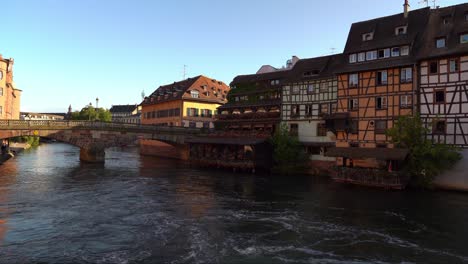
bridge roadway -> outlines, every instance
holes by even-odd
[[[188,152],[188,148],[184,141],[188,138],[200,134],[204,131],[197,128],[172,127],[162,126],[130,124],[93,121],[76,121],[40,120],[0,120],[0,139],[6,139],[21,136],[38,136],[53,139],[74,145],[80,148],[80,160],[87,162],[93,162],[100,163],[104,162],[106,148],[125,145],[133,143],[140,139],[155,140],[169,144],[175,147],[177,151],[183,156],[182,152]]]

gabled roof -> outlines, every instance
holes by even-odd
[[[226,102],[222,96],[226,97],[227,93],[230,88],[223,82],[201,75],[198,76],[170,84],[158,87],[155,91],[142,102],[142,105],[149,105],[174,100],[187,99],[201,101],[214,102],[222,104]],[[192,98],[190,94],[192,90],[199,92],[199,98]]]
[[[329,78],[334,76],[334,72],[336,68],[342,61],[343,54],[333,55],[313,58],[303,59],[298,61],[290,72],[288,78],[288,82],[298,82],[302,81],[318,79]]]
[[[110,109],[109,111],[112,113],[130,113],[136,110],[137,106],[138,105],[113,105]]]
[[[280,70],[272,72],[256,74],[244,75],[239,75],[235,77],[231,83],[231,85],[234,85],[244,83],[250,83],[262,81],[277,80],[281,80],[287,78],[289,73],[290,69],[283,69],[285,70]]]
[[[430,18],[426,30],[423,43],[419,55],[420,59],[432,58],[442,56],[448,56],[468,52],[468,44],[460,44],[460,35],[463,33],[468,33],[468,21],[465,20],[465,15],[468,14],[468,3],[464,4],[456,5],[443,8],[433,9],[431,11]],[[436,38],[446,37],[446,48],[436,48]],[[444,19],[447,19],[447,24],[444,23]]]
[[[430,13],[430,8],[424,8],[408,12],[408,18],[405,18],[403,13],[361,22],[353,23],[350,30],[344,52],[346,54],[354,53],[391,47],[396,46],[409,45],[413,44],[418,37],[421,37],[422,32],[424,32]],[[407,33],[402,35],[395,35],[395,29],[401,26],[407,26]],[[368,41],[363,41],[363,34],[367,33],[373,33],[373,39]]]

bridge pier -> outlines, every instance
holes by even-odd
[[[80,148],[80,161],[88,163],[104,163],[105,161],[105,152],[104,148],[94,147],[90,147],[92,148]]]

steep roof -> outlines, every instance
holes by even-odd
[[[142,105],[149,105],[174,100],[187,99],[201,101],[214,102],[222,104],[226,102],[226,95],[230,88],[223,82],[201,75],[198,76],[170,84],[158,87],[155,91],[142,102]],[[199,92],[199,98],[192,98],[190,94],[192,90]]]
[[[313,58],[303,59],[298,61],[290,72],[288,78],[288,82],[296,82],[333,77],[335,73],[334,72],[336,68],[342,61],[343,54],[333,55]]]
[[[338,73],[357,71],[375,70],[376,69],[409,65],[416,63],[419,50],[422,44],[422,39],[427,26],[431,10],[430,8],[423,8],[408,12],[408,18],[405,18],[403,13],[355,23],[352,24],[345,47],[341,65],[337,70]],[[358,62],[350,64],[348,60],[350,54],[402,46],[410,46],[410,54],[405,56],[401,56],[362,62]],[[395,35],[396,28],[406,26],[406,34]],[[363,35],[370,33],[373,35],[371,40],[363,41]]]
[[[468,52],[468,43],[462,44],[460,42],[460,35],[468,32],[468,21],[465,20],[465,17],[468,13],[468,3],[457,5],[442,8],[432,9],[421,49],[419,55],[419,59],[433,58],[441,56],[448,56]],[[446,47],[442,48],[436,48],[436,38],[446,37]],[[443,23],[445,19],[447,23]]]
[[[130,113],[134,111],[137,107],[137,105],[112,105],[112,106],[109,111],[112,113]]]
[[[239,75],[235,77],[231,83],[231,85],[234,85],[242,83],[249,83],[262,81],[275,80],[281,80],[287,78],[289,73],[290,69],[286,69],[284,70],[280,70],[272,72],[256,74],[244,75]]]

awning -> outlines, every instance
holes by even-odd
[[[341,157],[357,159],[374,158],[378,160],[405,160],[409,153],[408,149],[388,148],[358,148],[350,147],[346,148],[342,147],[336,147],[332,148],[329,148],[325,155],[331,157]]]
[[[239,137],[239,138],[217,137],[192,137],[194,138],[189,138],[185,140],[186,143],[205,144],[210,144],[231,145],[255,145],[260,144],[266,142],[266,139],[252,138]]]

